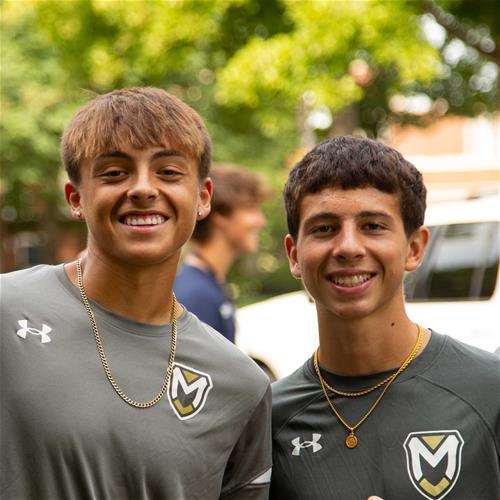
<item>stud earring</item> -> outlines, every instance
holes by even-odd
[[[203,212],[200,210],[197,211],[197,216],[200,217],[203,215]]]
[[[79,218],[81,217],[81,213],[80,209],[77,209],[75,212],[76,217]]]

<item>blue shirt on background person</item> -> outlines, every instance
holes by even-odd
[[[226,292],[224,284],[217,281],[213,272],[209,270],[203,270],[198,267],[188,264],[184,264],[177,275],[174,285],[174,291],[179,301],[190,311],[196,315],[200,319],[214,328],[233,343],[235,339],[235,320],[234,316],[235,312],[234,304]]]
[[[235,343],[235,308],[232,297],[228,292],[227,275],[235,261],[242,255],[257,252],[259,243],[259,232],[266,223],[266,219],[259,206],[271,193],[257,175],[238,165],[219,164],[212,167],[209,174],[213,184],[213,193],[210,207],[204,212],[199,210],[196,224],[190,242],[190,249],[177,273],[174,289],[178,299],[187,309],[231,341]]]

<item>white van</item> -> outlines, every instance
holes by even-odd
[[[463,342],[500,354],[500,294],[499,257],[500,199],[497,195],[473,199],[437,204],[428,208],[425,222],[430,227],[431,237],[424,261],[417,271],[408,275],[405,285],[408,315],[413,320],[440,333],[445,333]],[[319,343],[314,304],[304,291],[285,294],[241,308],[237,312],[237,330],[236,343],[246,353],[258,362],[271,377],[277,379],[289,374],[301,365],[313,352]]]

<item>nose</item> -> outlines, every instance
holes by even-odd
[[[334,239],[332,253],[335,258],[345,261],[358,260],[364,256],[365,252],[362,236],[355,224],[345,224],[340,230]]]
[[[148,172],[143,173],[139,173],[131,179],[132,182],[127,194],[129,198],[130,198],[136,202],[138,202],[155,199],[159,193],[158,189],[155,184],[154,179]]]

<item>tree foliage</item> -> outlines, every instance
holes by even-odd
[[[241,105],[254,108],[264,130],[276,137],[286,128],[294,128],[297,124],[290,119],[306,95],[311,106],[325,106],[334,112],[366,97],[368,85],[378,78],[386,81],[387,91],[396,92],[415,81],[427,82],[439,72],[439,54],[425,39],[420,27],[414,3],[375,1],[369,2],[296,2],[288,0],[284,3],[286,9],[285,14],[293,25],[293,30],[265,39],[254,37],[219,71],[218,102],[227,105]],[[365,74],[356,74],[355,64],[363,70]]]
[[[339,130],[379,136],[390,122],[425,121],[447,112],[476,114],[497,108],[499,26],[494,0],[475,3],[469,0],[367,1],[221,0],[137,1],[75,0],[60,2],[43,0],[18,2],[8,0],[1,3],[2,110],[0,132],[2,223],[11,232],[24,228],[56,232],[49,240],[57,242],[57,221],[68,224],[62,204],[58,143],[64,124],[89,96],[119,87],[139,85],[158,85],[186,101],[203,115],[214,141],[215,160],[237,162],[267,173],[270,183],[276,187],[277,196],[268,206],[269,224],[263,236],[262,251],[255,258],[244,261],[232,274],[244,297],[257,293],[273,293],[290,286],[281,243],[285,228],[279,196],[290,157],[302,143],[310,143]],[[427,95],[431,108],[425,116],[418,116],[394,106],[395,99],[417,95]],[[429,24],[442,30],[441,42],[432,41],[425,29]],[[53,259],[53,247],[47,247],[46,262]],[[248,266],[261,271],[248,276]]]

